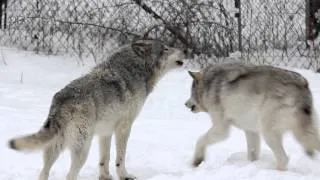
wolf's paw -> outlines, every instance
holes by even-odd
[[[282,157],[282,158],[277,161],[277,167],[276,165],[277,170],[282,171],[286,171],[287,170],[287,166],[289,159],[289,157],[285,156]]]
[[[204,158],[203,157],[199,157],[194,159],[192,164],[194,168],[195,167],[198,167],[204,160]]]
[[[282,166],[277,166],[277,170],[282,171],[287,171],[287,168]]]
[[[120,180],[135,180],[136,178],[136,177],[132,175],[128,175],[124,177],[120,177]]]
[[[276,169],[280,171],[287,171],[287,166],[284,164],[277,164],[277,165]]]
[[[106,176],[99,176],[99,180],[113,180],[112,176],[110,175]]]
[[[259,160],[259,159],[258,155],[254,153],[250,153],[250,155],[249,153],[247,159],[252,162]]]

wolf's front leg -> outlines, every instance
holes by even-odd
[[[266,130],[262,133],[264,133],[264,138],[266,142],[269,146],[270,148],[273,152],[277,160],[277,169],[283,171],[287,170],[287,166],[289,159],[283,147],[282,140],[282,136],[280,133],[267,131]]]
[[[120,179],[121,180],[133,180],[136,178],[133,176],[128,174],[126,169],[125,162],[126,151],[128,139],[130,135],[131,130],[132,122],[124,121],[122,122],[120,122],[116,129],[115,133],[116,139],[116,146],[117,152],[116,163],[117,173]]]
[[[247,148],[248,160],[253,161],[255,161],[259,159],[260,147],[260,138],[258,133],[251,131],[245,131],[245,133],[247,144]]]
[[[224,124],[216,124],[209,129],[203,136],[201,136],[197,142],[196,147],[195,153],[194,155],[193,166],[196,167],[200,165],[203,160],[204,162],[205,152],[208,145],[213,144],[220,142],[224,140],[228,137],[229,131],[229,125],[226,123],[222,123]]]

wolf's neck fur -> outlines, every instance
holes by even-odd
[[[159,60],[155,60],[151,58],[151,57],[145,60],[137,55],[130,49],[127,50],[119,52],[114,54],[110,59],[103,63],[97,67],[103,68],[107,68],[108,70],[117,69],[116,73],[117,72],[121,72],[120,76],[125,79],[126,83],[137,83],[141,85],[141,86],[145,86],[147,94],[151,92],[156,84],[158,82],[165,72],[161,70],[161,65]]]

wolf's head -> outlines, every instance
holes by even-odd
[[[203,105],[203,101],[202,97],[203,93],[203,84],[204,86],[203,77],[203,72],[190,72],[189,70],[189,74],[193,79],[191,90],[191,97],[186,101],[185,106],[195,113],[200,112],[207,112],[206,108]]]
[[[180,50],[176,48],[170,47],[166,45],[162,42],[158,40],[138,40],[132,43],[132,48],[136,54],[142,58],[146,60],[146,65],[153,69],[153,70],[157,70],[165,73],[166,72],[170,70],[175,68],[182,67],[184,62],[183,61],[184,57],[185,59],[185,54]]]

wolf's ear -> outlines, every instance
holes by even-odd
[[[200,80],[202,77],[202,72],[194,72],[188,71],[189,75],[195,80]]]
[[[151,53],[152,47],[152,43],[144,40],[138,40],[132,43],[132,48],[137,55],[139,56],[146,57],[144,56],[149,56]]]

